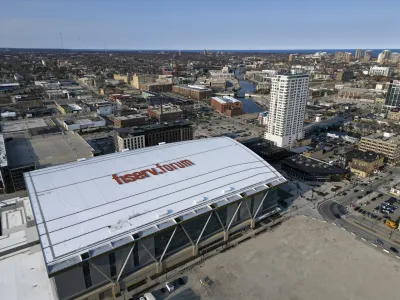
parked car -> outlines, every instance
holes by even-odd
[[[384,244],[384,242],[382,240],[378,239],[376,240],[376,244],[383,246]]]
[[[400,252],[394,247],[390,247],[390,250],[395,253],[396,253],[396,254]]]

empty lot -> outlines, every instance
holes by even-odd
[[[185,273],[188,283],[168,296],[157,293],[157,298],[178,300],[199,299],[247,299],[296,300],[347,299],[360,300],[377,299],[383,296],[387,299],[395,299],[399,296],[396,288],[400,274],[400,260],[387,256],[381,251],[357,239],[352,235],[330,224],[300,216],[289,220],[270,232],[264,233],[229,250],[207,260],[201,265]],[[199,283],[199,279],[207,275],[214,283],[208,289]]]

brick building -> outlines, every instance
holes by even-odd
[[[211,100],[211,106],[217,111],[222,114],[224,114],[230,117],[236,116],[242,114],[242,102],[232,97],[226,96],[222,96],[224,97],[212,97]]]
[[[212,91],[211,89],[200,86],[192,85],[184,86],[176,85],[172,87],[172,92],[192,99],[199,100],[207,100],[211,98],[212,96]]]

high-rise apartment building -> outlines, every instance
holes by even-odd
[[[368,62],[371,58],[372,56],[372,50],[366,50],[364,53],[364,62]]]
[[[272,78],[271,96],[267,130],[264,136],[264,138],[273,142],[280,147],[292,147],[296,141],[304,137],[303,123],[308,95],[309,77],[307,74],[297,74],[295,75],[278,75]]]
[[[352,53],[348,52],[345,54],[345,59],[347,63],[350,63],[352,59]]]
[[[384,60],[385,59],[389,60],[391,57],[391,51],[389,50],[383,50],[382,52],[384,56]]]
[[[379,64],[383,64],[383,63],[385,59],[385,55],[383,52],[379,54],[377,60],[377,61]]]
[[[388,90],[386,94],[385,105],[395,107],[400,107],[400,81],[398,80],[391,80],[389,85]]]
[[[361,49],[357,49],[355,53],[355,59],[360,59],[362,56],[362,50]]]
[[[289,57],[288,61],[291,62],[293,61],[293,54],[290,54]]]

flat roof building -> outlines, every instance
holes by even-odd
[[[222,97],[212,97],[211,100],[211,106],[219,112],[219,113],[224,114],[230,117],[236,116],[242,114],[242,102],[232,97],[228,96],[224,96]]]
[[[174,85],[172,88],[172,92],[178,94],[182,95],[189,98],[196,100],[209,100],[212,96],[212,90],[208,88],[202,87],[204,86],[192,85],[182,86],[178,85]]]
[[[394,165],[400,163],[400,138],[398,135],[394,135],[390,133],[385,133],[381,134],[375,134],[367,136],[361,137],[359,145],[359,150],[364,151],[371,151],[376,153],[383,154],[386,158],[387,163]]]
[[[232,233],[250,225],[253,229],[257,221],[278,212],[276,187],[287,182],[278,172],[260,157],[239,143],[229,138],[211,138],[164,145],[112,154],[30,172],[24,175],[39,235],[47,271],[59,299],[69,299],[97,297],[102,293],[112,297],[119,293],[123,286],[129,290],[130,286],[144,282],[148,276],[159,274],[166,268],[173,268],[182,262],[196,257],[201,249],[206,249],[217,242],[227,242]]]
[[[72,132],[67,132],[63,133],[59,132],[50,134],[30,136],[25,134],[16,134],[12,137],[6,138],[4,142],[7,156],[7,165],[1,167],[1,174],[5,189],[7,193],[25,189],[25,183],[23,179],[23,173],[29,171],[55,165],[78,160],[79,159],[93,157],[92,149],[80,135]]]
[[[115,128],[124,128],[136,126],[145,125],[148,123],[148,116],[145,114],[130,114],[132,115],[127,115],[115,117],[113,121],[114,121],[114,124]]]

